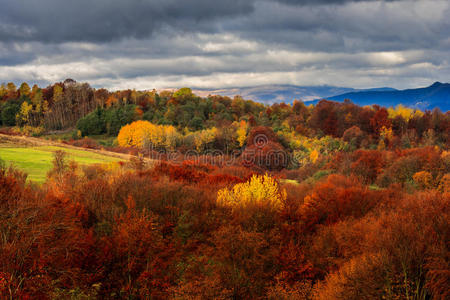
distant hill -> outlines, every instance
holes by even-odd
[[[267,85],[248,87],[217,89],[194,89],[193,92],[199,96],[218,95],[233,97],[240,94],[243,98],[269,104],[281,102],[291,103],[295,99],[301,100],[307,103],[316,103],[321,99],[325,99],[337,101],[341,101],[348,99],[359,105],[366,105],[377,104],[383,106],[394,106],[401,104],[410,107],[422,109],[431,109],[438,107],[443,111],[450,111],[450,83],[444,83],[436,82],[430,87],[402,90],[386,87],[367,89],[356,89],[344,87],[326,86],[306,86],[284,85]]]
[[[355,91],[333,96],[321,97],[329,100],[342,101],[348,99],[359,105],[369,105],[376,104],[387,107],[402,104],[406,106],[423,110],[427,109],[431,110],[436,107],[440,108],[443,112],[450,110],[450,83],[445,83],[436,82],[428,87],[402,90],[368,91]]]
[[[194,89],[193,92],[200,96],[215,95],[219,95],[233,97],[240,94],[243,98],[266,103],[268,104],[280,102],[291,102],[295,99],[302,100],[306,102],[317,99],[347,93],[361,91],[367,91],[365,90],[359,90],[351,88],[330,86],[306,86],[284,85],[262,85],[262,86],[235,88],[217,89]],[[391,91],[396,90],[391,88],[369,89],[371,90],[376,90]]]

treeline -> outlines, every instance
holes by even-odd
[[[437,110],[423,112],[400,106],[393,108],[385,108],[377,106],[361,107],[347,101],[339,103],[324,100],[313,106],[306,106],[302,101],[294,101],[292,105],[282,103],[269,106],[243,99],[238,96],[233,98],[218,96],[199,97],[186,87],[175,92],[165,91],[160,92],[128,90],[110,92],[104,89],[93,89],[86,83],[81,84],[69,79],[42,89],[35,85],[31,89],[25,82],[18,88],[12,83],[0,85],[1,119],[3,125],[25,127],[41,127],[40,132],[78,127],[82,135],[108,134],[113,136],[117,135],[121,127],[137,120],[146,120],[156,125],[173,125],[181,134],[216,128],[217,143],[215,147],[222,150],[242,147],[236,134],[243,121],[247,129],[257,126],[271,127],[278,135],[295,134],[310,137],[331,136],[335,138],[343,138],[364,147],[377,147],[381,137],[387,147],[407,147],[427,143],[449,144],[450,113]]]

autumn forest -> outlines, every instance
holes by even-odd
[[[6,160],[0,160],[0,299],[367,299],[450,299],[450,112],[421,110],[405,107],[358,106],[349,99],[342,102],[322,100],[315,105],[296,100],[291,103],[264,104],[241,98],[212,95],[200,97],[187,88],[170,91],[106,90],[68,79],[45,87],[9,83],[0,85],[0,134],[4,137],[22,137],[55,142],[64,147],[128,155],[129,159],[100,164],[79,164],[63,151],[54,151],[51,166],[43,183],[27,179],[27,172]]]

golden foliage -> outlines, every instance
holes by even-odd
[[[393,128],[388,128],[384,126],[383,126],[380,131],[380,138],[384,140],[391,140],[394,136],[392,129]]]
[[[237,184],[231,189],[225,188],[218,191],[217,202],[225,206],[228,206],[233,208],[266,205],[271,207],[276,210],[281,209],[283,201],[286,199],[286,191],[280,189],[278,182],[267,174],[263,175],[254,175],[248,182]]]
[[[425,189],[432,187],[432,183],[433,179],[431,174],[429,172],[425,171],[421,171],[419,172],[418,172],[413,175],[413,179],[414,181],[420,188]]]
[[[179,135],[175,128],[173,126],[165,125],[156,125],[146,121],[137,121],[122,127],[117,138],[119,146],[128,147],[133,146],[139,148],[147,147],[151,146],[157,148],[173,149],[176,145]]]
[[[210,144],[214,141],[217,135],[218,130],[214,127],[212,127],[212,128],[199,131],[194,133],[194,143],[197,151],[202,151]]]
[[[315,148],[313,151],[312,150],[309,157],[310,159],[313,163],[316,163],[317,159],[318,161],[319,155],[319,153]]]
[[[241,121],[239,125],[239,127],[236,132],[237,136],[237,140],[239,144],[240,147],[242,147],[247,139],[248,125],[246,121]]]
[[[391,107],[392,108],[388,108],[388,112],[389,116],[390,119],[394,119],[398,116],[402,117],[407,123],[410,119],[411,119],[416,116],[419,117],[423,116],[423,112],[419,110],[414,110],[412,109],[399,104],[395,109]]]

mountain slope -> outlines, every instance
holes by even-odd
[[[450,83],[445,83],[436,82],[428,87],[413,89],[386,91],[366,91],[350,92],[338,95],[325,97],[328,100],[341,101],[348,99],[359,105],[366,105],[377,104],[383,106],[395,106],[399,104],[424,110],[425,109],[432,109],[438,106],[442,111],[446,111],[450,110]]]
[[[363,91],[351,88],[328,86],[306,86],[284,85],[263,85],[261,86],[236,88],[214,89],[194,89],[193,92],[200,96],[215,95],[219,95],[233,97],[239,95],[246,99],[250,99],[255,101],[267,103],[286,102],[291,102],[295,99],[306,101],[310,101],[316,99],[352,92]],[[387,90],[391,91],[396,89],[388,88],[381,88],[379,89],[370,89],[373,90]]]

